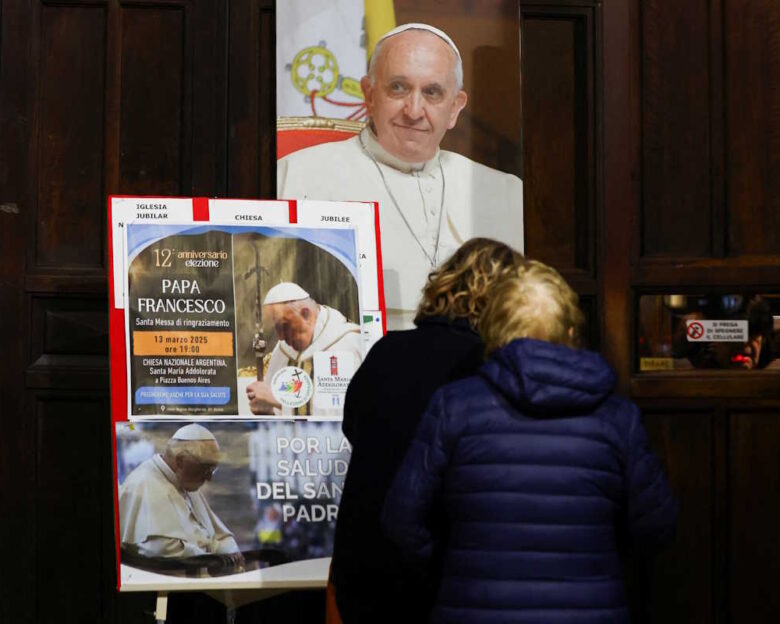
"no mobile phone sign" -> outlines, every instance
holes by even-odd
[[[686,337],[688,342],[739,342],[743,343],[748,341],[748,320],[686,320]]]

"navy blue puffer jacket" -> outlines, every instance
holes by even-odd
[[[444,387],[433,398],[387,498],[382,518],[385,531],[412,557],[424,560],[439,546],[444,550],[443,577],[431,621],[475,624],[519,622],[582,624],[629,621],[618,556],[623,548],[653,549],[674,535],[677,505],[657,458],[650,449],[637,407],[612,393],[616,378],[607,363],[596,353],[523,338],[497,350],[476,376]],[[431,526],[432,513],[442,507],[447,526]]]

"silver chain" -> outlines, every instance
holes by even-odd
[[[432,268],[436,267],[438,253],[442,219],[446,186],[445,178],[440,156],[439,155],[437,160],[441,174],[442,184],[442,190],[438,224],[433,256],[428,253],[423,244],[415,233],[389,186],[382,170],[378,162],[368,149],[363,140],[363,137],[359,135],[359,139],[363,150],[369,157],[374,164],[389,196],[398,213],[401,217],[411,235],[417,243]],[[423,210],[425,210],[425,200],[420,188],[420,193],[423,204]]]

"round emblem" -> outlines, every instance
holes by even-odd
[[[271,384],[272,393],[279,403],[283,406],[291,408],[296,408],[305,405],[311,399],[313,392],[313,384],[311,378],[303,369],[293,366],[289,366],[281,369],[275,373],[272,379]]]

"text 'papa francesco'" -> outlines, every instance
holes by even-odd
[[[194,298],[190,299],[178,298],[166,298],[138,297],[138,312],[165,313],[174,313],[221,314],[225,312],[226,306],[224,299],[208,299]],[[180,280],[163,278],[161,282],[161,290],[163,294],[200,294],[200,289],[197,280],[182,279]]]

